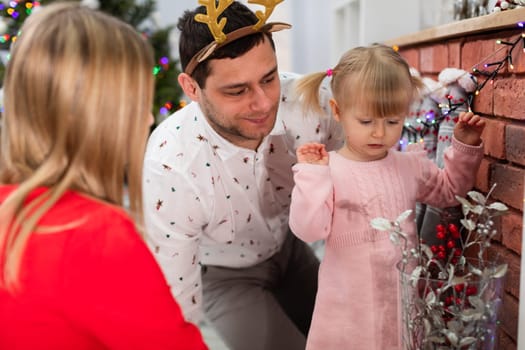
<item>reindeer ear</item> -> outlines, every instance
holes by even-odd
[[[196,57],[196,61],[199,63],[205,60],[206,59],[214,52],[218,45],[216,42],[214,42],[208,45],[199,52]]]
[[[260,31],[263,32],[276,32],[285,29],[289,29],[293,26],[291,25],[286,23],[280,22],[270,22],[261,27]]]
[[[259,31],[265,24],[268,18],[269,18],[276,6],[284,0],[248,0],[248,3],[261,5],[265,8],[264,12],[260,11],[256,11],[255,14],[258,19],[258,22],[252,27],[256,30]]]

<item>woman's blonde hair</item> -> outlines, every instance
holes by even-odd
[[[421,81],[410,74],[409,66],[399,53],[387,46],[379,44],[374,44],[367,47],[356,47],[343,54],[338,63],[332,70],[307,75],[299,80],[296,87],[296,92],[302,100],[306,109],[311,110],[321,111],[319,100],[319,88],[327,75],[331,76],[330,86],[335,100],[340,108],[359,109],[360,112],[376,117],[399,115],[407,113],[410,103],[417,95],[422,85]]]
[[[130,26],[113,17],[73,2],[46,5],[28,18],[22,27],[18,40],[13,45],[5,76],[3,125],[1,132],[0,157],[0,184],[15,184],[15,189],[0,206],[0,272],[0,285],[15,287],[24,249],[31,233],[38,229],[39,220],[69,188],[117,206],[123,206],[124,186],[126,179],[129,188],[130,210],[138,228],[142,227],[142,200],[141,181],[142,165],[153,96],[154,78],[152,72],[154,63],[152,49],[145,39]],[[46,187],[44,193],[29,201],[27,196],[37,187]]]

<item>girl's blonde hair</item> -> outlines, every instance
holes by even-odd
[[[410,74],[409,66],[403,58],[394,50],[386,45],[374,44],[367,47],[356,47],[346,52],[335,67],[327,72],[314,73],[303,77],[297,83],[296,92],[303,101],[305,108],[309,110],[321,111],[319,100],[319,88],[327,75],[331,76],[330,86],[335,100],[340,108],[358,109],[360,113],[365,113],[370,116],[381,117],[406,114],[411,101],[415,98],[422,85],[421,81]]]
[[[5,76],[4,91],[4,110],[0,149],[0,184],[15,184],[15,189],[0,206],[0,284],[12,289],[16,286],[20,262],[27,242],[32,232],[39,229],[39,220],[60,198],[66,190],[74,190],[117,206],[123,205],[125,179],[129,187],[130,210],[138,228],[143,227],[141,178],[143,157],[148,133],[153,94],[154,79],[152,71],[154,65],[152,49],[145,39],[130,26],[113,17],[73,2],[45,5],[25,21],[17,41],[13,45]],[[28,195],[37,187],[46,187],[46,192],[29,201]]]

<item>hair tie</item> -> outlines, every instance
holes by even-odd
[[[331,77],[333,75],[333,71],[330,67],[328,70],[327,68],[326,75],[326,76]]]

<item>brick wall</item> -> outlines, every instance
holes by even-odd
[[[500,235],[493,245],[491,254],[499,254],[509,265],[509,271],[506,281],[506,292],[501,314],[497,350],[517,349],[520,267],[525,167],[525,55],[522,42],[513,50],[513,61],[514,69],[509,70],[507,65],[497,76],[492,84],[487,84],[474,99],[473,110],[485,118],[487,123],[483,138],[485,145],[485,155],[477,176],[476,189],[486,194],[493,184],[498,183],[492,197],[504,203],[511,209],[510,214],[501,218],[498,223]],[[525,31],[517,27],[509,29],[490,30],[435,40],[429,40],[415,44],[407,44],[400,47],[400,52],[410,64],[423,75],[436,79],[440,71],[447,67],[460,68],[470,72],[475,64],[482,62],[487,63],[497,61],[506,55],[506,46],[496,44],[497,39],[512,42]],[[490,56],[488,62],[483,60]]]

